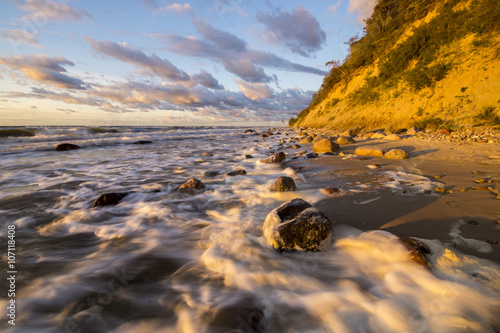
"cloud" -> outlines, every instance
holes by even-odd
[[[74,9],[67,4],[50,0],[26,0],[25,4],[20,8],[23,10],[30,13],[25,19],[33,20],[35,22],[39,23],[50,20],[62,22],[79,20],[83,18],[91,18],[91,15],[86,11],[82,9]]]
[[[180,70],[167,59],[162,59],[155,54],[149,56],[137,49],[131,47],[126,43],[117,43],[110,41],[97,41],[90,37],[84,37],[84,40],[88,42],[91,47],[94,51],[117,59],[124,62],[132,64],[137,67],[139,72],[147,75],[160,77],[166,80],[181,81],[185,81],[189,80],[189,75],[183,71]]]
[[[251,83],[237,79],[236,80],[239,88],[243,93],[246,97],[254,101],[259,100],[266,98],[272,98],[274,94],[272,89],[267,84],[263,83]]]
[[[268,31],[264,36],[265,39],[273,43],[282,44],[291,51],[306,57],[310,56],[321,49],[326,40],[326,34],[313,14],[302,5],[294,9],[292,14],[287,11],[273,14],[261,12],[257,13],[257,20],[265,25]]]
[[[26,55],[21,55],[13,57],[0,57],[0,63],[9,67],[14,70],[22,72],[28,78],[44,83],[48,83],[57,87],[71,89],[86,89],[86,84],[81,79],[75,78],[63,73],[67,72],[64,67],[65,65],[74,66],[74,63],[71,62],[62,57],[50,57],[43,55],[36,55],[32,56]]]
[[[362,25],[364,20],[365,19],[369,17],[370,17],[377,2],[377,0],[349,0],[348,8],[348,12],[352,14],[356,14],[356,19],[357,23]]]
[[[224,89],[224,86],[223,86],[219,83],[217,79],[214,78],[211,74],[204,70],[201,70],[199,74],[192,75],[191,77],[193,81],[199,84],[208,88],[215,89]]]
[[[34,105],[33,105],[29,108],[34,109],[38,109],[38,107]]]
[[[180,55],[197,57],[214,61],[221,63],[226,70],[236,75],[240,78],[247,81],[255,83],[271,81],[275,79],[265,73],[264,67],[269,67],[277,69],[321,75],[325,75],[327,73],[319,69],[291,62],[269,52],[265,52],[248,48],[245,41],[234,35],[214,28],[209,24],[196,19],[194,23],[202,38],[192,37],[185,37],[169,34],[155,34],[150,36],[164,39],[167,43],[168,50]]]
[[[331,12],[332,15],[336,15],[337,11],[340,6],[342,2],[342,0],[338,0],[334,5],[327,8],[327,12]]]
[[[68,114],[79,113],[79,111],[77,111],[67,108],[56,108],[56,110],[61,111]]]
[[[190,4],[189,3],[181,4],[177,3],[173,3],[171,4],[164,6],[166,7],[159,8],[159,10],[164,11],[174,12],[181,13],[190,13],[192,12],[192,8]]]
[[[11,30],[6,30],[8,31],[2,34],[4,38],[17,43],[23,43],[32,45],[36,46],[40,46],[39,42],[35,34],[29,32],[25,30],[19,29],[15,29]]]

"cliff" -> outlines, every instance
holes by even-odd
[[[411,126],[452,128],[483,125],[500,127],[500,6],[496,0],[447,0],[442,1],[420,0],[379,0],[372,15],[367,21],[362,38],[354,37],[348,42],[351,51],[343,62],[333,61],[326,64],[331,67],[318,92],[313,95],[312,103],[296,117],[290,119],[289,125],[344,129],[355,126],[367,129],[383,127],[395,130]]]

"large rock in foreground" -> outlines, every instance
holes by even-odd
[[[68,143],[61,143],[63,144],[59,144],[54,148],[58,151],[64,151],[71,150],[80,149],[81,147],[77,145]]]
[[[101,206],[114,205],[119,203],[123,198],[129,194],[130,193],[106,193],[101,195],[97,198],[93,204],[92,208],[93,208]]]
[[[361,146],[363,147],[357,147],[354,153],[355,155],[370,156],[383,156],[385,152],[381,148],[372,146]]]
[[[330,241],[332,236],[332,224],[327,216],[302,199],[296,198],[284,204],[270,212],[266,218],[263,227],[264,235],[269,243],[276,249],[283,251],[284,250],[319,251],[325,248]]]
[[[313,151],[316,153],[320,153],[333,152],[337,151],[341,148],[340,147],[337,143],[333,142],[329,139],[323,139],[316,142],[313,147]]]

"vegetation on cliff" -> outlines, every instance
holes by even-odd
[[[296,117],[290,119],[289,125],[341,126],[346,123],[347,116],[341,117],[342,123],[335,122],[335,118],[344,114],[349,114],[360,123],[370,117],[369,124],[375,126],[382,124],[395,112],[387,103],[398,98],[408,100],[407,107],[413,110],[410,116],[404,117],[406,123],[432,121],[438,112],[431,107],[424,113],[424,108],[420,105],[425,98],[433,95],[433,88],[453,70],[457,69],[466,62],[467,54],[459,54],[466,49],[462,41],[467,40],[472,48],[489,50],[488,61],[493,59],[497,64],[500,57],[500,43],[497,36],[500,31],[500,7],[497,0],[379,0],[371,17],[367,20],[362,37],[353,37],[348,41],[349,53],[343,62],[332,61],[325,64],[331,67],[320,88],[313,96],[311,104]],[[471,102],[478,113],[470,120],[496,123],[498,118],[494,104],[486,106]],[[381,106],[389,110],[385,116],[363,115],[359,111],[369,106]],[[467,86],[461,87],[458,94],[467,92]],[[314,124],[318,119],[322,119],[322,124]],[[442,103],[442,107],[450,105]]]

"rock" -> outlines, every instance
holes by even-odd
[[[239,169],[232,171],[226,174],[229,176],[232,176],[243,175],[247,174],[246,170],[242,169]]]
[[[141,145],[146,144],[150,144],[154,142],[152,141],[144,140],[141,140],[133,142],[133,144]]]
[[[421,130],[417,127],[411,127],[411,128],[407,130],[406,134],[409,135],[414,135],[416,134]]]
[[[316,153],[320,153],[333,152],[337,151],[341,148],[340,147],[337,143],[333,142],[329,139],[322,139],[315,143],[313,147],[313,151]]]
[[[299,141],[300,144],[309,143],[313,141],[315,139],[310,135],[304,138]]]
[[[263,163],[280,163],[286,160],[286,155],[282,152],[280,152],[262,160],[260,161]]]
[[[343,135],[340,136],[357,136],[359,134],[360,128],[356,126],[356,127],[349,128],[348,130],[341,134]]]
[[[329,242],[332,236],[332,224],[327,216],[302,199],[297,198],[284,204],[270,212],[266,218],[263,227],[264,235],[269,243],[276,249],[283,251],[285,250],[318,251],[324,249]]]
[[[378,132],[374,133],[370,138],[373,139],[383,139],[387,136],[385,134]]]
[[[296,144],[292,146],[293,149],[297,149],[301,148],[301,146],[297,144]]]
[[[245,134],[255,133],[256,131],[252,129],[248,129],[244,131],[244,135]]]
[[[268,134],[261,134],[261,138],[265,138],[268,137]]]
[[[446,129],[439,129],[435,131],[434,134],[437,135],[449,135],[450,133],[450,131]]]
[[[59,144],[55,147],[56,151],[65,151],[70,150],[81,149],[81,147],[77,145],[68,143],[62,143],[64,144]]]
[[[352,144],[357,142],[350,136],[340,136],[336,141],[337,144],[339,145]]]
[[[426,256],[432,254],[430,248],[424,243],[416,239],[408,237],[400,236],[398,237],[403,244],[409,251],[410,256],[410,260],[411,260],[429,269],[430,260]]]
[[[215,171],[204,171],[202,174],[203,177],[206,178],[213,178],[217,177],[220,173],[221,172]]]
[[[381,168],[381,165],[377,164],[371,164],[366,166],[371,169],[376,169]]]
[[[307,150],[303,150],[296,153],[298,154],[295,155],[299,156],[302,156],[307,154],[308,152]]]
[[[281,176],[276,180],[271,189],[271,191],[276,192],[297,191],[297,188],[295,183],[293,179],[289,177],[285,176]]]
[[[385,152],[385,151],[378,147],[370,146],[357,147],[354,153],[355,155],[372,156],[383,156]]]
[[[367,132],[369,133],[365,133],[363,136],[363,138],[370,138],[376,133],[372,132]]]
[[[245,155],[245,159],[252,159],[255,158],[251,155]]]
[[[201,190],[205,188],[204,184],[199,180],[194,178],[192,178],[185,183],[181,185],[178,189],[179,192],[186,193],[192,193],[196,190]]]
[[[446,193],[446,189],[442,187],[437,187],[433,190],[436,192],[441,194],[445,194]]]
[[[399,149],[392,149],[388,151],[388,152],[384,154],[383,158],[390,159],[407,159],[409,158],[409,154],[404,151],[405,150]]]
[[[318,157],[318,154],[314,152],[310,152],[312,153],[308,153],[304,156],[309,159],[316,158]]]
[[[397,134],[391,134],[386,136],[385,135],[384,140],[386,140],[395,141],[403,139]]]
[[[491,159],[500,159],[500,154],[491,154],[493,155],[489,155],[488,158]]]
[[[344,195],[348,193],[347,191],[338,188],[332,187],[327,187],[329,188],[324,188],[320,189],[320,192],[323,194],[335,197],[338,196]]]
[[[209,152],[204,152],[200,155],[203,156],[213,156],[213,154]]]
[[[326,152],[324,153],[323,154],[323,155],[330,156],[336,156],[336,153],[334,152]]]
[[[94,202],[92,208],[93,208],[101,206],[114,205],[119,203],[123,198],[129,194],[127,191],[127,193],[123,192],[124,193],[109,193],[101,194]]]

